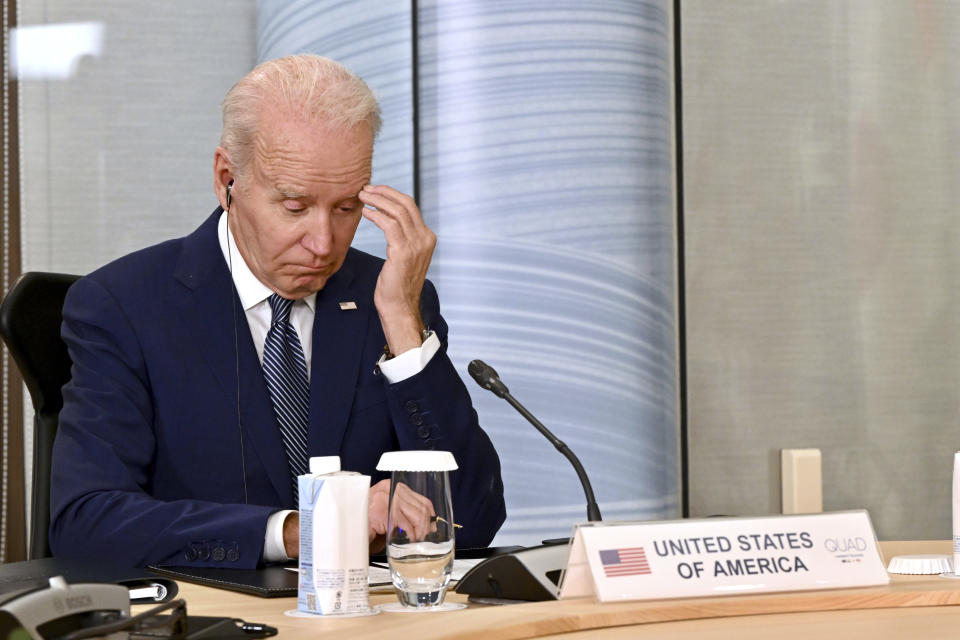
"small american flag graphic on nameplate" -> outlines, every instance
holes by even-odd
[[[630,547],[628,548],[608,549],[599,551],[601,561],[606,577],[614,577],[651,574],[651,571],[643,547]]]

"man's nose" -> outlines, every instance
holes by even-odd
[[[333,243],[333,236],[330,215],[328,212],[319,212],[306,221],[306,227],[300,243],[308,250],[315,255],[320,256],[325,256],[330,253]]]

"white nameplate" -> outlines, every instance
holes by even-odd
[[[881,585],[890,583],[867,511],[850,511],[823,514],[620,523],[588,523],[575,526],[571,551],[558,596],[562,599],[594,595],[601,601],[672,598]]]

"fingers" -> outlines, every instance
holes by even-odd
[[[404,240],[427,246],[432,250],[435,240],[433,232],[426,226],[416,202],[409,196],[390,187],[382,185],[367,185],[358,195],[361,201],[366,205],[363,210],[363,215],[383,230],[387,236],[388,244],[392,241],[396,243]]]
[[[411,541],[422,541],[428,534],[437,531],[435,518],[436,514],[433,504],[428,498],[414,491],[404,484],[398,484],[394,493],[392,506],[389,502],[390,492],[390,480],[383,480],[372,486],[369,495],[369,540],[372,544],[379,537],[388,533],[388,509],[392,508],[393,512],[391,523],[393,527],[403,530]]]
[[[420,540],[436,528],[432,520],[435,514],[431,500],[411,490],[406,484],[399,484],[395,493],[393,505],[394,514],[393,525],[406,531],[411,540]],[[388,516],[390,485],[390,480],[383,480],[372,486],[369,493],[368,519],[369,523],[369,539],[372,543],[375,538],[388,532]]]
[[[421,512],[430,518],[436,515],[434,509],[432,502],[426,497],[413,491],[406,485],[402,484],[398,486],[398,492],[402,492],[405,499],[410,501],[414,506],[413,508],[415,512],[420,513]]]
[[[422,344],[422,322],[419,309],[420,296],[436,243],[436,235],[427,227],[413,198],[386,185],[366,185],[357,196],[364,204],[363,215],[382,230],[387,241],[386,260],[381,270],[374,293],[374,300],[390,350],[397,355]]]
[[[394,516],[392,522],[394,527],[398,527],[406,531],[409,538],[413,541],[421,540],[429,533],[436,530],[433,520],[435,513],[431,500],[413,491],[404,484],[399,484],[395,490],[392,508]]]
[[[371,487],[369,494],[368,515],[369,539],[371,543],[379,536],[385,535],[387,531],[390,480],[382,480]]]
[[[397,220],[406,230],[418,225],[425,226],[419,209],[413,198],[391,187],[383,185],[366,185],[358,195],[363,204],[374,207],[377,211]]]

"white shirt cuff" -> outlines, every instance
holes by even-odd
[[[264,541],[263,556],[263,561],[270,562],[285,561],[290,559],[286,553],[283,537],[283,524],[288,514],[294,513],[294,510],[284,510],[275,512],[268,517]]]
[[[378,362],[378,367],[389,383],[397,383],[413,376],[423,371],[432,358],[440,348],[440,342],[435,331],[419,347],[411,349],[388,360],[383,355]]]

